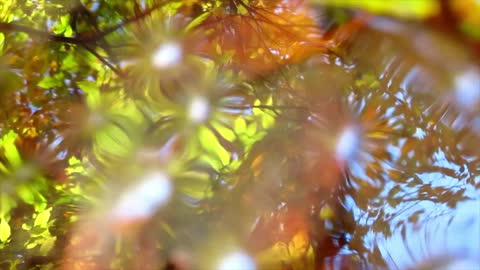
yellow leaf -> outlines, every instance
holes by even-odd
[[[259,269],[283,269],[286,264],[293,270],[299,270],[314,269],[315,263],[313,249],[310,245],[308,233],[302,230],[296,233],[288,243],[278,242],[270,248],[259,253],[257,260],[259,265]]]
[[[322,208],[319,214],[320,219],[325,220],[331,220],[334,216],[335,218],[335,214],[331,207],[330,207],[327,205]]]
[[[305,231],[301,231],[294,235],[288,246],[288,250],[291,257],[296,258],[302,257],[303,256],[307,253],[309,245],[309,239],[308,235]]]
[[[8,223],[4,218],[0,219],[0,242],[6,242],[9,240],[11,233],[11,229]]]

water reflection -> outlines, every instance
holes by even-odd
[[[348,246],[366,259],[369,265],[391,269],[419,269],[441,258],[447,261],[465,259],[478,260],[480,252],[480,187],[478,133],[474,124],[478,119],[478,98],[480,94],[479,71],[470,67],[461,49],[451,42],[442,40],[443,48],[434,45],[442,36],[391,22],[386,23],[373,23],[371,29],[362,31],[349,49],[349,57],[355,61],[360,82],[349,97],[348,104],[356,109],[361,123],[365,126],[365,147],[359,161],[351,164],[349,172],[349,194],[344,202],[356,219],[356,227]]]
[[[432,263],[440,258],[451,260],[467,259],[474,260],[478,259],[479,242],[474,239],[480,239],[480,230],[479,232],[480,221],[478,213],[479,201],[469,201],[459,203],[454,210],[444,206],[424,201],[420,201],[415,204],[411,203],[396,210],[403,210],[402,216],[408,216],[408,220],[405,220],[400,217],[395,218],[408,224],[400,225],[390,238],[372,236],[375,245],[379,245],[382,255],[386,257],[389,264],[401,269],[413,269],[430,261]]]
[[[308,243],[314,248],[316,269],[416,269],[437,263],[440,258],[447,258],[447,262],[464,259],[476,260],[480,251],[479,231],[480,215],[480,153],[479,134],[472,124],[479,116],[477,108],[477,80],[480,73],[472,66],[462,49],[440,35],[429,32],[413,25],[374,21],[359,32],[346,47],[346,54],[338,56],[324,55],[315,56],[300,67],[290,67],[283,71],[285,76],[276,77],[262,86],[275,91],[274,104],[282,111],[273,130],[250,151],[234,190],[242,190],[250,199],[255,210],[245,210],[260,215],[251,234],[250,247],[256,252],[270,246],[289,246],[300,233],[309,231]],[[296,263],[286,259],[287,264],[296,269]],[[435,47],[438,42],[442,42],[442,48]]]
[[[133,170],[146,171],[140,164],[156,166],[171,159],[182,163],[171,177],[160,172],[135,178],[139,185],[132,185],[119,195],[117,204],[101,201],[113,214],[77,224],[71,233],[82,241],[60,245],[57,257],[67,261],[64,269],[70,269],[68,263],[84,256],[92,269],[104,268],[118,257],[118,264],[129,265],[136,269],[157,269],[163,265],[188,269],[198,267],[227,269],[243,264],[245,269],[369,269],[373,268],[402,269],[435,268],[439,261],[444,265],[477,260],[480,249],[480,70],[472,66],[464,50],[442,36],[411,25],[375,18],[348,42],[338,55],[319,54],[299,65],[288,65],[277,74],[247,83],[240,83],[233,73],[228,76],[217,70],[213,62],[197,58],[199,66],[210,67],[211,79],[203,80],[204,69],[188,81],[163,81],[161,86],[140,81],[138,89],[148,88],[151,95],[132,102],[93,89],[87,97],[92,108],[70,106],[65,116],[67,123],[52,144],[36,145],[33,140],[12,138],[22,154],[34,149],[26,158],[58,179],[68,178],[63,169],[66,165],[53,162],[66,157],[66,150],[55,152],[53,148],[67,144],[73,153],[92,147],[92,164],[106,164],[100,173],[113,180],[110,188],[128,181],[118,181],[123,164]],[[46,108],[28,105],[21,120],[46,112]],[[22,167],[13,173],[12,179],[30,179],[33,172]],[[161,68],[177,65],[181,56],[174,55],[165,63],[153,63]],[[126,229],[113,232],[109,218],[128,225]],[[125,232],[133,234],[122,243],[118,238]],[[85,255],[90,249],[98,253],[98,258]],[[89,76],[85,87],[95,79]],[[136,93],[131,96],[136,99],[144,93]],[[273,68],[268,64],[261,73]],[[93,99],[97,95],[105,99]]]

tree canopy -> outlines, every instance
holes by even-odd
[[[244,269],[335,269],[416,268],[418,262],[435,265],[444,254],[457,258],[479,259],[479,240],[480,182],[480,4],[472,0],[397,0],[393,1],[303,0],[140,0],[118,1],[80,0],[0,0],[0,269]],[[471,234],[470,242],[454,242],[462,228]],[[419,240],[429,252],[416,253],[414,246]],[[442,239],[455,249],[439,249]],[[408,261],[396,249],[407,250]]]

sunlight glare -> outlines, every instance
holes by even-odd
[[[358,128],[354,126],[346,126],[337,141],[335,153],[335,156],[338,161],[342,163],[345,162],[349,162],[354,158],[357,153],[360,146],[360,136]]]
[[[188,115],[190,120],[195,123],[200,123],[204,122],[208,119],[210,112],[210,107],[209,102],[206,98],[201,96],[197,96],[192,99],[189,105]]]
[[[156,49],[152,57],[153,65],[157,68],[162,69],[171,67],[179,63],[181,60],[183,53],[181,46],[175,42],[166,42]]]
[[[475,69],[471,69],[461,73],[461,74],[456,77],[455,82],[455,98],[457,103],[460,108],[469,111],[473,111],[479,105],[480,101],[480,72]]]
[[[125,220],[146,219],[153,215],[156,210],[167,203],[172,195],[173,189],[170,178],[168,175],[161,171],[155,171],[145,174],[140,180],[138,184],[122,194],[120,198],[114,206],[112,212],[112,216],[117,220]]]
[[[221,261],[217,268],[217,270],[255,270],[256,266],[254,260],[248,255],[244,252],[242,251],[238,251],[229,254],[224,257]]]

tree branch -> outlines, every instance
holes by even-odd
[[[55,35],[45,31],[39,30],[22,25],[14,23],[10,23],[0,22],[0,32],[21,32],[26,33],[32,36],[36,36],[41,38],[45,38],[50,41],[70,43],[73,44],[80,44],[85,42],[83,38],[75,37],[67,37],[59,35]]]
[[[151,13],[160,8],[165,4],[164,1],[161,1],[156,3],[141,13],[134,16],[125,20],[121,23],[117,25],[113,26],[102,31],[97,35],[92,37],[93,39],[98,40],[111,33],[114,32],[119,29],[128,25],[128,24],[136,22],[150,15]]]
[[[82,33],[75,37],[67,37],[60,35],[56,35],[46,31],[36,29],[26,26],[14,23],[0,22],[0,31],[7,32],[23,32],[33,36],[42,37],[48,39],[49,41],[70,43],[73,44],[78,44],[93,43],[98,41],[102,39],[106,36],[127,25],[138,21],[148,16],[153,12],[164,5],[164,0],[156,3],[141,13],[134,16],[125,20],[119,24],[98,32],[91,35],[82,35]]]
[[[123,71],[116,67],[106,59],[103,57],[96,51],[87,44],[82,44],[82,45],[86,50],[92,54],[98,59],[105,65],[109,67],[112,71],[120,77],[122,77],[124,76]]]
[[[101,41],[106,36],[131,23],[136,22],[150,15],[150,14],[164,5],[165,1],[160,1],[138,14],[125,20],[119,24],[108,28],[102,31],[99,31],[90,35],[86,35],[81,33],[74,37],[66,37],[62,35],[56,35],[49,32],[14,23],[0,22],[0,32],[22,32],[32,36],[45,39],[49,41],[76,44],[82,46],[99,59],[104,64],[114,71],[119,76],[123,75],[121,70],[116,67],[103,57],[98,54],[92,46],[98,45],[97,42]]]

